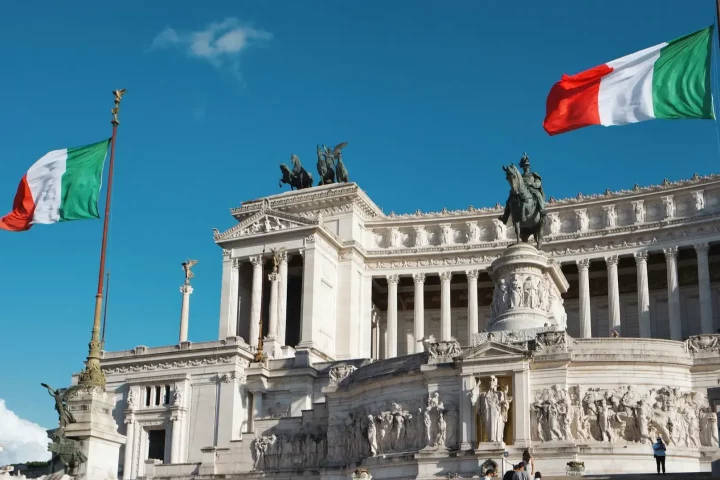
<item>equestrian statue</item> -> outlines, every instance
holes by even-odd
[[[522,175],[515,165],[503,166],[510,189],[509,197],[506,203],[504,213],[498,219],[505,224],[511,217],[518,244],[522,242],[529,243],[530,235],[534,237],[537,248],[541,249],[544,222],[546,217],[545,204],[545,195],[543,189],[541,176],[530,169],[530,161],[527,155],[523,154],[519,164],[523,171]]]
[[[302,167],[299,157],[293,153],[291,156],[291,162],[293,166],[292,170],[284,163],[280,164],[280,169],[283,175],[279,182],[279,187],[282,187],[283,183],[291,185],[291,190],[308,188],[312,187],[313,179],[312,175]]]

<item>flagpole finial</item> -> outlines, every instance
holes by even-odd
[[[118,115],[119,111],[120,102],[123,96],[126,92],[126,89],[117,89],[112,92],[114,96],[114,103],[115,103],[114,107],[111,111],[113,117],[111,121],[112,125],[119,125]]]

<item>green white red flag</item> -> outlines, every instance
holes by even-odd
[[[86,146],[51,151],[40,158],[21,179],[13,204],[12,211],[0,219],[0,229],[12,231],[22,231],[30,229],[33,224],[48,224],[73,220],[99,218],[98,199],[102,181],[102,172],[109,144],[109,139]]]
[[[623,125],[657,118],[668,119],[715,119],[712,104],[710,67],[713,26],[704,29],[669,42],[665,42],[571,76],[563,75],[560,81],[553,86],[547,98],[544,128],[551,136],[591,125]]]

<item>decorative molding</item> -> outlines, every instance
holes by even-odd
[[[611,267],[616,267],[618,263],[619,259],[618,255],[609,255],[604,257],[605,262],[608,269]]]
[[[578,270],[589,270],[590,260],[589,258],[582,258],[584,259],[580,259],[576,260],[576,265],[577,263]]]
[[[677,257],[678,249],[678,247],[668,247],[670,248],[665,248],[664,247],[663,252],[667,260],[674,259]]]
[[[155,362],[150,361],[128,365],[108,366],[103,366],[103,372],[106,374],[118,374],[125,373],[146,372],[191,367],[234,364],[242,366],[247,366],[247,361],[238,355],[232,355],[223,357],[204,357],[173,361],[163,362],[159,361]],[[146,383],[150,381],[157,381],[158,378],[167,378],[172,377],[185,378],[185,374],[166,376],[140,379],[136,380],[128,380],[128,382]]]
[[[648,256],[648,252],[646,251],[639,251],[633,253],[637,265],[638,265],[644,262],[647,262]]]
[[[423,273],[415,273],[414,275],[413,273],[413,278],[415,285],[420,284],[424,284],[425,280],[425,274]]]

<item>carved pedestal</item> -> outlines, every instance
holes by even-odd
[[[566,330],[566,316],[561,295],[567,291],[569,285],[563,274],[559,265],[533,246],[525,242],[509,246],[491,265],[489,273],[495,285],[491,310],[491,319],[488,330],[493,332],[498,331],[512,331],[550,326],[560,330]]]
[[[64,428],[66,436],[81,442],[84,455],[88,460],[80,466],[77,478],[87,480],[101,480],[116,479],[119,461],[119,450],[126,440],[124,436],[119,434],[117,425],[112,415],[112,410],[115,405],[113,396],[98,387],[88,387],[79,390],[66,401],[69,409],[76,421]]]

